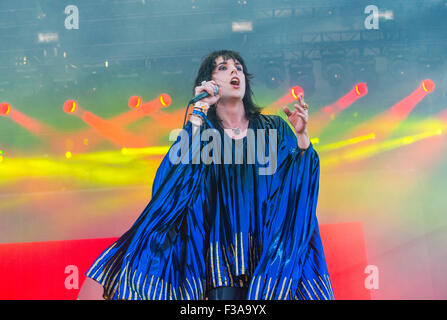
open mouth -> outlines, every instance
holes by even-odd
[[[234,87],[235,87],[239,88],[240,84],[240,82],[239,78],[235,77],[233,77],[230,82],[230,84]]]

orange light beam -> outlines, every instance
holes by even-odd
[[[123,127],[132,123],[138,120],[142,117],[149,115],[163,107],[167,107],[171,104],[172,98],[167,94],[163,92],[160,96],[150,101],[142,103],[142,98],[137,96],[133,96],[129,99],[128,106],[133,109],[129,111],[106,120],[122,127]],[[52,144],[54,150],[59,151],[66,149],[67,141],[69,145],[68,148],[74,152],[83,152],[93,147],[102,141],[104,137],[97,134],[97,130],[93,128],[87,128],[65,136],[56,138]],[[70,110],[74,107],[73,112],[76,112],[76,102],[73,100],[67,100],[64,105],[64,111],[70,114]],[[145,135],[146,146],[154,143],[154,136]],[[82,112],[76,115],[81,116]]]
[[[147,145],[145,139],[138,137],[133,134],[126,131],[122,127],[111,122],[101,118],[93,113],[87,111],[82,114],[81,119],[97,131],[104,137],[116,145],[122,147],[146,147]]]
[[[309,127],[309,133],[313,136],[320,135],[327,126],[340,112],[344,110],[350,106],[356,101],[368,93],[368,88],[366,83],[357,83],[350,91],[340,98],[335,102],[322,108],[321,110],[317,111],[311,115],[312,122],[312,126]]]
[[[266,114],[273,113],[277,113],[282,111],[282,107],[288,105],[295,100],[298,100],[298,96],[301,94],[305,95],[304,94],[304,90],[299,86],[294,86],[284,95],[265,108],[263,109],[263,113]]]
[[[355,87],[342,97],[332,104],[322,108],[322,111],[327,114],[331,114],[333,113],[337,114],[351,105],[357,100],[361,97],[365,96],[368,92],[368,88],[366,83],[357,83]]]
[[[76,101],[72,100],[67,100],[64,104],[63,108],[66,113],[73,114],[80,118],[94,129],[104,137],[116,145],[120,147],[143,147],[147,146],[146,142],[144,139],[134,135],[130,133],[125,130],[120,126],[116,124],[101,118],[88,111],[86,111],[77,105]]]
[[[374,131],[378,140],[386,138],[400,125],[402,121],[406,119],[410,113],[424,97],[434,90],[435,86],[434,81],[427,79],[422,82],[420,86],[409,95],[394,105],[389,109],[378,115],[370,121],[369,121],[354,128],[349,135],[357,136],[369,132]]]
[[[429,79],[425,79],[418,88],[407,97],[392,107],[388,113],[389,116],[392,120],[401,121],[405,119],[419,102],[427,95],[434,90],[435,86],[434,82]]]
[[[133,96],[129,98],[128,105],[132,110],[128,112],[121,114],[110,119],[114,123],[121,126],[125,126],[145,116],[148,116],[160,109],[171,105],[172,99],[168,94],[164,93],[152,100],[147,102],[143,102],[141,97],[137,96]]]
[[[35,119],[30,117],[19,111],[14,108],[12,108],[10,104],[6,102],[2,102],[0,105],[0,115],[7,117],[22,126],[30,132],[36,136],[40,136],[44,133],[47,134],[49,133],[54,135],[57,131]]]
[[[388,167],[393,168],[400,168],[403,164],[416,172],[432,174],[436,170],[437,166],[442,165],[445,163],[443,155],[447,146],[447,140],[444,132],[447,128],[447,108],[446,108],[433,117],[442,120],[439,126],[442,131],[440,135],[433,136],[429,139],[425,139],[421,142],[412,144],[405,148],[399,148],[380,160]],[[432,128],[436,130],[436,126]]]
[[[181,109],[168,113],[163,111],[159,109],[150,115],[152,116],[153,120],[157,122],[166,128],[171,129],[178,128],[182,128],[185,112],[185,108],[181,108]],[[190,109],[191,111],[191,106]]]

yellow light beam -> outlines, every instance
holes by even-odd
[[[152,155],[166,155],[169,150],[170,146],[152,146],[154,147],[136,148],[122,148],[121,150],[121,154],[126,155],[137,155],[141,156],[141,155],[145,156]]]
[[[96,163],[89,161],[86,162],[73,159],[74,157],[68,159],[64,158],[53,159],[51,158],[9,158],[0,165],[0,185],[14,181],[19,181],[25,179],[39,178],[61,180],[74,180],[78,182],[94,185],[125,185],[140,184],[155,174],[159,161],[131,161],[128,163],[111,165],[108,163]]]
[[[352,145],[368,140],[374,139],[376,138],[374,133],[370,133],[370,134],[357,137],[337,142],[329,144],[323,145],[320,147],[318,147],[318,151],[329,151],[342,148],[348,146]]]
[[[332,156],[328,157],[322,157],[321,161],[321,165],[327,167],[338,164],[341,162],[348,163],[353,162],[367,158],[372,157],[378,154],[394,149],[425,139],[442,134],[443,130],[440,128],[433,130],[414,135],[388,140],[368,146],[357,148],[354,150],[350,150],[341,155]]]

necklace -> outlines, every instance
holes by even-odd
[[[222,126],[226,129],[231,129],[233,133],[233,134],[238,135],[241,133],[241,128],[239,127],[235,127],[233,128]],[[222,124],[223,126],[223,122],[222,120]]]
[[[237,128],[227,128],[232,130],[234,134],[239,135],[241,131],[239,127],[235,127]]]

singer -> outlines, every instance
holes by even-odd
[[[209,94],[195,104],[184,129],[191,138],[205,129],[214,129],[221,137],[232,139],[232,148],[247,148],[248,130],[264,133],[266,139],[256,140],[256,148],[266,147],[269,139],[276,139],[277,147],[275,156],[276,170],[273,174],[258,175],[258,163],[247,163],[245,152],[241,163],[171,163],[167,154],[157,171],[152,190],[152,199],[129,230],[103,252],[86,272],[86,276],[94,280],[102,286],[104,299],[143,299],[166,300],[171,299],[280,300],[334,299],[320,235],[316,213],[319,185],[319,158],[310,141],[307,131],[308,107],[301,96],[293,111],[283,107],[291,126],[278,115],[263,115],[252,99],[251,78],[243,59],[236,51],[222,50],[213,52],[204,58],[195,80],[193,92],[196,96],[204,91]],[[210,142],[199,140],[201,150]],[[193,146],[189,149],[190,155],[197,151]],[[276,130],[274,136],[268,135],[269,130]],[[178,138],[170,148],[181,142]],[[225,151],[222,147],[220,156],[224,157]]]

